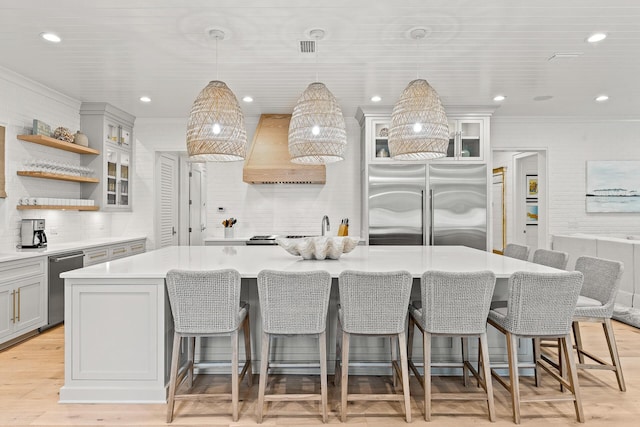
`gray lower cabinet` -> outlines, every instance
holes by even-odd
[[[47,320],[46,305],[47,288],[46,269],[46,257],[38,257],[24,260],[0,263],[0,348],[6,347],[27,336],[37,333],[37,329],[45,325]]]
[[[146,252],[146,239],[138,240],[110,245],[95,247],[90,249],[84,250],[84,267],[134,255],[137,254]]]

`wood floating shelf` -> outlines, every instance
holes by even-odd
[[[82,154],[88,154],[97,155],[101,153],[99,151],[92,148],[82,146],[42,135],[18,135],[17,138],[21,140],[30,142],[55,148],[71,152]]]
[[[84,183],[99,183],[99,178],[75,176],[71,175],[56,174],[44,172],[30,171],[17,171],[17,174],[21,176],[26,176],[38,178],[51,179],[57,180],[77,182]]]
[[[18,205],[17,208],[19,210],[65,210],[88,211],[98,211],[100,206],[72,206],[50,205]]]

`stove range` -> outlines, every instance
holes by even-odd
[[[276,239],[277,235],[257,235],[252,237],[246,241],[246,245],[277,245]],[[307,235],[286,235],[285,238],[292,239],[297,238],[314,237]]]

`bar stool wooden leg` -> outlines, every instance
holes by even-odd
[[[341,360],[342,354],[341,349],[342,331],[339,319],[338,321],[336,329],[336,352],[334,374],[334,386],[338,387],[340,385],[341,373]]]
[[[174,333],[173,349],[172,354],[171,370],[170,375],[169,394],[168,398],[167,407],[166,422],[171,424],[173,417],[173,413],[175,402],[175,397],[177,384],[177,379],[179,360],[180,351],[181,337]]]
[[[424,365],[424,374],[423,378],[424,392],[424,407],[425,412],[424,416],[426,421],[431,421],[431,336],[432,335],[423,330],[423,343]]]
[[[342,356],[341,389],[341,421],[346,423],[347,413],[348,389],[348,373],[350,342],[350,335],[342,330]]]
[[[247,368],[246,374],[248,377],[247,381],[249,386],[253,386],[253,378],[251,346],[250,325],[249,315],[247,314],[244,321],[243,331],[244,331],[245,357]]]
[[[480,337],[479,350],[481,354],[479,358],[479,365],[482,364],[482,375],[480,372],[480,365],[478,371],[478,376],[484,375],[484,386],[487,398],[489,417],[490,421],[495,421],[495,408],[493,391],[492,380],[489,363],[488,342],[486,334],[481,334]]]
[[[407,423],[411,422],[410,390],[409,387],[408,361],[407,356],[407,346],[406,335],[404,331],[398,335],[398,344],[399,348],[401,365],[402,377],[402,385],[404,397],[404,403],[405,407],[406,419]]]
[[[609,350],[612,362],[618,383],[620,391],[626,391],[626,387],[622,371],[614,333],[612,325],[611,319],[607,318],[604,321],[603,326],[604,332]]]
[[[535,383],[536,387],[541,387],[541,376],[540,367],[538,363],[541,357],[541,342],[539,338],[532,338],[533,354],[533,359],[535,366],[534,371],[535,379]]]
[[[582,348],[583,350],[582,344],[579,322],[575,321],[572,324],[573,333],[578,357],[578,362],[581,364],[585,363],[584,362],[584,357],[582,353]]]
[[[239,375],[238,371],[239,363],[238,361],[239,357],[239,340],[238,331],[236,330],[231,333],[232,349],[232,370],[231,374],[232,378],[232,415],[233,421],[238,421],[239,403]]]
[[[323,423],[327,423],[328,418],[327,413],[328,400],[327,393],[327,356],[326,333],[324,330],[318,337],[319,341],[320,362],[321,398],[321,408]]]
[[[392,382],[394,389],[398,387],[398,378],[396,370],[394,367],[394,364],[397,364],[398,358],[398,353],[396,345],[396,338],[398,338],[394,336],[389,337],[391,354],[392,370]]]
[[[517,350],[518,344],[517,337],[506,331],[508,357],[509,363],[510,388],[512,400],[512,407],[514,423],[520,424],[520,398],[518,369]]]
[[[574,406],[578,422],[582,423],[585,421],[582,407],[576,366],[572,349],[570,349],[571,343],[571,337],[568,335],[560,339],[561,343],[561,347],[557,351],[564,353],[567,366],[569,381],[574,398]]]
[[[468,387],[469,377],[469,372],[465,363],[465,362],[469,360],[468,346],[469,342],[467,337],[462,337],[461,340],[462,363],[463,375],[463,383],[464,387]]]
[[[196,337],[192,337],[187,339],[188,345],[187,354],[188,360],[187,383],[189,388],[193,387],[194,375],[195,348]]]
[[[268,380],[268,365],[270,342],[270,336],[263,332],[262,336],[261,351],[260,378],[259,376],[259,392],[257,406],[257,417],[258,423],[262,423],[266,387]]]

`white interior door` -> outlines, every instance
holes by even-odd
[[[157,167],[157,181],[159,186],[158,191],[158,231],[157,246],[158,248],[175,245],[178,245],[178,173],[178,157],[174,155],[163,153],[158,156]]]
[[[189,217],[190,221],[189,226],[189,245],[194,246],[199,246],[203,245],[203,233],[206,228],[206,217],[205,213],[206,203],[206,198],[204,194],[204,171],[200,164],[192,164],[189,179]]]

